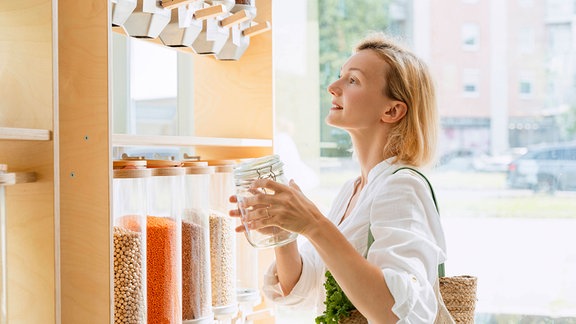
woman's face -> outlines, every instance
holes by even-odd
[[[332,96],[332,106],[325,120],[330,125],[351,131],[358,130],[369,130],[381,124],[381,118],[386,108],[392,104],[392,100],[383,94],[386,84],[386,77],[389,65],[372,50],[361,50],[350,57],[343,66],[339,78],[328,86],[328,91]]]

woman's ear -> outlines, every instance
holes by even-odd
[[[394,101],[392,105],[386,108],[383,115],[382,114],[381,120],[384,122],[390,123],[394,123],[398,121],[403,118],[406,114],[408,109],[406,104],[404,102],[398,101]]]

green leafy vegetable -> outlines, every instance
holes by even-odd
[[[338,323],[340,319],[350,316],[350,312],[356,309],[344,293],[334,278],[328,270],[325,275],[327,279],[324,284],[326,294],[326,298],[324,302],[326,309],[323,314],[315,319],[316,324],[321,324]]]

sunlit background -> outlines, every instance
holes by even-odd
[[[354,44],[370,30],[385,31],[399,38],[429,65],[436,83],[442,128],[437,164],[427,172],[436,190],[448,246],[447,275],[470,274],[478,277],[477,323],[576,323],[576,156],[576,0],[322,0],[278,0],[273,3],[275,150],[286,164],[285,170],[325,212],[343,182],[358,175],[358,167],[352,155],[350,140],[346,133],[324,124],[331,99],[325,87],[337,77],[341,65],[351,53]],[[191,102],[185,71],[190,71],[189,59],[183,54],[148,43],[113,35],[115,92],[114,101],[114,133],[169,135],[193,135],[194,131],[178,109],[182,102]],[[308,320],[313,317],[313,309],[297,313],[278,308],[276,323],[294,323],[296,317]],[[167,148],[165,154],[175,154],[178,148]]]

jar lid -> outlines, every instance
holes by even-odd
[[[217,166],[214,166],[216,174],[217,173],[232,173],[234,170],[234,166],[232,165],[221,165]]]
[[[202,160],[208,163],[208,165],[213,166],[227,166],[232,165],[232,166],[237,164],[237,161],[232,159],[217,159],[213,160]]]
[[[116,179],[142,178],[149,177],[153,174],[151,169],[145,169],[139,168],[141,169],[134,169],[126,168],[124,169],[114,169],[113,172],[113,177]]]
[[[218,173],[232,173],[234,169],[234,168],[237,164],[237,160],[226,159],[222,159],[220,160],[202,160],[206,162],[207,162],[209,166],[214,166],[215,168],[215,172]]]
[[[234,176],[238,184],[247,180],[253,180],[261,178],[274,178],[283,174],[283,164],[278,155],[271,155],[247,160],[238,164],[234,171]]]
[[[164,168],[179,167],[182,165],[181,161],[167,160],[146,160],[147,162],[147,167],[152,168]]]
[[[157,168],[152,168],[152,176],[180,176],[185,174],[185,168],[179,167],[159,167]]]
[[[184,160],[183,162],[182,160],[182,166],[185,167],[200,166],[200,167],[204,166],[208,166],[209,165],[207,161],[188,161]]]
[[[137,169],[146,168],[147,164],[147,160],[114,160],[113,163],[113,169]]]
[[[207,166],[184,166],[185,172],[187,174],[211,174],[215,172],[215,167]]]

